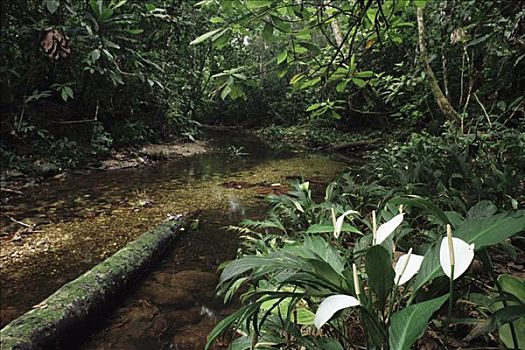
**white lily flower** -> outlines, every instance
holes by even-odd
[[[358,306],[361,304],[355,297],[347,295],[334,295],[325,299],[319,306],[314,318],[314,322],[315,326],[319,329],[327,322],[329,321],[336,312],[346,308]]]
[[[402,213],[395,216],[391,219],[385,223],[378,227],[375,237],[374,244],[376,245],[380,244],[392,234],[395,230],[402,222],[404,217],[404,213]]]
[[[359,214],[357,211],[353,210],[349,210],[345,212],[342,215],[337,218],[335,223],[334,230],[334,237],[337,239],[339,236],[341,232],[344,222],[345,217],[351,214]]]
[[[396,263],[394,270],[395,270],[395,276],[394,280],[397,285],[401,285],[407,282],[416,275],[420,268],[424,258],[424,256],[412,254],[412,247],[407,254],[401,256]]]
[[[459,277],[468,269],[474,258],[474,251],[475,245],[466,243],[466,242],[458,238],[452,237],[452,233],[449,225],[447,225],[447,236],[442,239],[440,250],[440,264],[445,274],[451,279],[452,266],[454,266],[454,272],[453,281]]]

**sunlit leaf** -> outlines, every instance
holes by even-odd
[[[287,59],[288,55],[288,54],[287,50],[284,50],[277,55],[276,60],[276,61],[278,65],[285,61]]]
[[[222,30],[223,30],[222,28],[218,28],[218,29],[213,30],[205,33],[201,35],[192,41],[191,40],[190,45],[195,45],[205,41],[206,40],[210,38],[217,33]]]

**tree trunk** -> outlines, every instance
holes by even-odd
[[[420,58],[423,63],[425,72],[433,95],[441,111],[453,125],[459,125],[461,121],[461,118],[457,111],[453,108],[449,101],[444,95],[439,85],[436,77],[428,61],[425,39],[425,30],[423,14],[423,8],[419,7],[417,9],[417,17],[419,41]]]
[[[145,233],[122,249],[78,278],[66,284],[30,311],[14,320],[0,331],[1,350],[15,349],[22,350],[48,348],[53,348],[55,343],[65,339],[79,331],[93,315],[100,312],[139,277],[149,263],[155,261],[172,240],[176,237],[184,223],[184,219],[180,217],[162,224]]]

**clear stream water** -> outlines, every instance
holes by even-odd
[[[319,192],[345,165],[325,155],[291,151],[272,147],[251,136],[227,133],[213,133],[208,136],[213,152],[156,164],[145,168],[96,172],[53,181],[26,193],[23,198],[8,203],[7,212],[14,217],[31,222],[43,221],[47,223],[39,227],[44,233],[71,243],[62,245],[58,242],[36,257],[31,266],[25,266],[16,273],[3,271],[0,298],[3,324],[26,311],[69,280],[73,279],[110,255],[139,234],[161,221],[169,214],[188,212],[195,214],[199,221],[197,228],[181,235],[154,267],[108,311],[80,333],[81,337],[68,344],[55,345],[62,348],[102,349],[202,349],[206,336],[220,318],[232,311],[232,305],[224,305],[214,294],[219,264],[235,257],[237,246],[237,235],[223,227],[237,224],[244,218],[261,219],[267,208],[260,190],[275,182],[284,183],[291,178],[301,178],[312,181]],[[241,156],[232,156],[227,152],[233,146],[248,154]],[[239,182],[241,189],[224,185]]]

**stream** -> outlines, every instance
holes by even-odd
[[[160,163],[142,168],[93,172],[50,181],[25,193],[23,197],[11,199],[4,209],[9,215],[25,222],[39,223],[37,231],[18,240],[2,239],[2,246],[17,245],[21,250],[11,249],[9,254],[2,253],[0,296],[2,326],[31,308],[61,286],[105,259],[139,235],[171,215],[190,213],[198,219],[193,229],[181,235],[152,269],[108,311],[82,332],[82,341],[56,345],[61,348],[100,349],[202,349],[208,334],[218,320],[233,311],[233,305],[225,305],[214,295],[218,277],[216,271],[220,264],[235,257],[238,239],[237,233],[224,229],[229,225],[237,225],[243,218],[262,219],[267,211],[264,196],[293,179],[310,180],[314,191],[319,192],[346,165],[321,154],[273,148],[250,135],[219,132],[207,136],[212,152]]]

